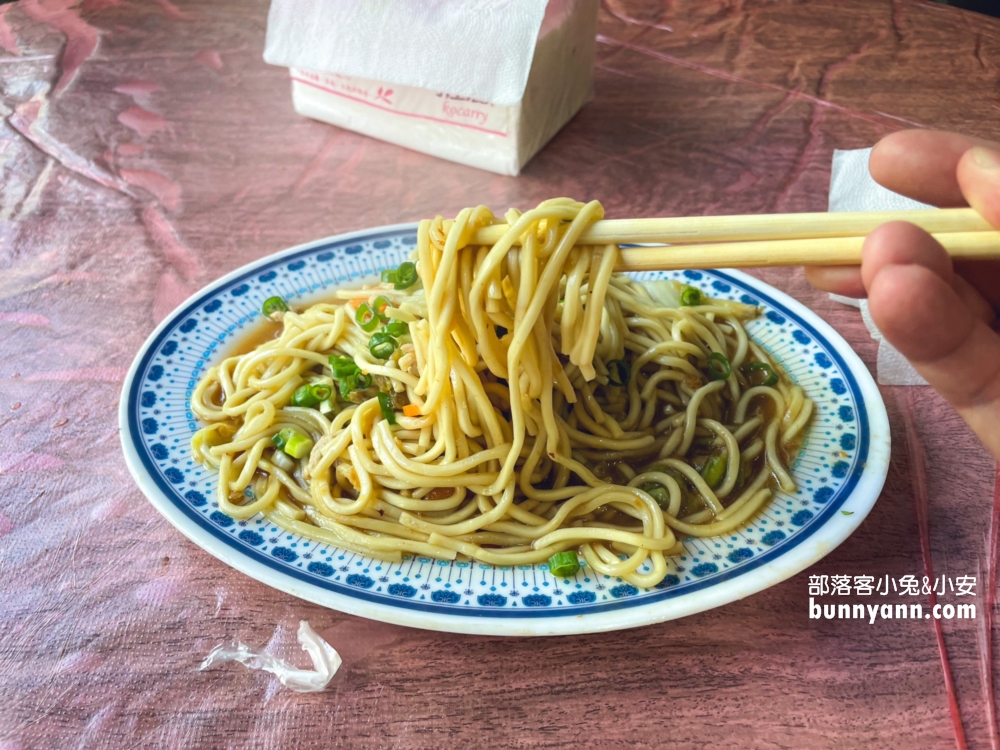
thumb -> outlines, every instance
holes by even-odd
[[[909,360],[915,368],[959,413],[996,457],[1000,460],[1000,337],[964,304],[951,283],[952,273],[950,258],[940,244],[924,231],[910,224],[893,223],[877,228],[866,240],[863,251],[862,274],[868,293],[870,314],[885,338]]]

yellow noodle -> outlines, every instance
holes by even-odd
[[[509,566],[544,562],[555,553],[574,549],[596,572],[648,588],[667,574],[667,557],[684,553],[675,531],[695,538],[724,534],[748,522],[771,497],[771,488],[794,489],[784,454],[804,432],[814,410],[805,392],[782,375],[776,387],[751,386],[740,367],[751,361],[774,363],[747,336],[742,323],[758,314],[758,308],[708,297],[689,307],[662,304],[649,286],[613,272],[619,248],[577,245],[583,230],[604,216],[600,205],[556,198],[523,213],[512,209],[499,219],[483,206],[463,210],[451,224],[440,217],[420,222],[414,255],[419,281],[406,290],[385,284],[336,291],[347,304],[324,302],[279,314],[281,335],[212,367],[192,392],[191,408],[206,424],[191,441],[194,457],[218,473],[217,502],[221,511],[242,520],[260,513],[279,527],[322,543],[395,563],[412,554]],[[408,324],[390,359],[376,358],[353,310],[386,296],[385,318]],[[275,446],[274,438],[287,429],[313,442],[309,454],[297,460]],[[334,386],[335,396],[321,408],[298,401],[297,391],[319,382]],[[470,245],[477,230],[504,221],[510,229],[491,247]],[[346,383],[332,377],[331,356],[355,363],[359,380]],[[709,486],[700,471],[713,456],[724,456],[725,473]],[[725,357],[732,369],[728,378],[714,380],[708,355]],[[644,489],[656,484],[663,507]],[[666,283],[677,297],[683,285]],[[382,412],[388,395],[393,415]]]

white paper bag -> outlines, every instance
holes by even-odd
[[[298,113],[425,153],[512,176],[575,114],[591,94],[597,0],[296,0],[272,0],[264,60],[289,68],[293,83],[293,101]]]

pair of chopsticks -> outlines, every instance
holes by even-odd
[[[584,232],[578,243],[587,245],[655,243],[670,245],[620,249],[617,271],[641,271],[733,267],[757,267],[807,265],[855,265],[860,263],[862,246],[866,235],[879,226],[890,221],[905,221],[918,225],[933,235],[955,259],[1000,259],[1000,234],[972,208],[882,212],[774,214],[611,220],[598,221]],[[472,244],[492,245],[503,235],[508,225],[493,225],[477,232]]]

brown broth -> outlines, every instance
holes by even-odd
[[[244,336],[240,337],[226,353],[226,357],[247,354],[261,345],[279,338],[283,330],[283,323],[264,319],[254,325]],[[763,422],[762,426],[744,442],[750,442],[756,437],[762,437],[763,428],[775,417],[775,405],[772,399],[761,399],[750,411],[747,418],[760,417]],[[610,508],[599,508],[590,516],[599,520],[623,526],[642,526],[633,517]],[[695,491],[685,485],[683,499],[679,517],[683,518],[704,509],[705,505]],[[621,462],[637,472],[657,461],[647,455],[639,458],[608,462],[608,477],[613,481],[616,474],[615,465]],[[780,457],[789,468],[802,446],[806,430],[802,430],[790,444],[779,447]],[[763,450],[745,470],[745,482],[749,482],[760,471],[765,468],[766,458]],[[429,493],[428,499],[451,496],[452,488],[438,488]],[[793,385],[781,369],[767,361],[786,385]],[[739,495],[738,490],[722,501],[724,508],[735,501]],[[331,300],[321,299],[314,300],[310,304],[325,302],[332,304],[344,304],[344,300],[336,298]],[[765,486],[773,489],[777,489],[777,481],[772,475]],[[727,413],[723,421],[731,423],[731,414]]]
[[[282,323],[269,320],[262,320],[253,326],[226,351],[225,357],[237,356],[249,353],[261,345],[280,337],[283,329]]]
[[[768,398],[757,401],[748,412],[747,420],[757,417],[762,418],[762,424],[754,433],[744,440],[744,445],[752,441],[757,437],[763,438],[764,429],[775,417],[776,407],[774,401]],[[682,502],[678,517],[683,518],[705,509],[704,501],[693,488],[684,484]],[[806,430],[802,430],[788,445],[778,445],[779,455],[785,466],[790,468],[802,446]],[[609,463],[611,477],[621,474],[614,469],[615,464],[623,463],[638,473],[650,465],[656,463],[656,459],[644,456],[633,459],[626,459]],[[623,526],[637,526],[637,520],[628,515],[612,509],[597,509],[595,516],[607,522],[604,516],[615,518],[610,522]],[[766,468],[766,457],[763,449],[749,464],[744,470],[744,484],[749,483],[758,473]],[[720,503],[726,508],[741,495],[738,489]],[[777,480],[772,474],[764,486],[773,490],[778,488]],[[786,385],[792,385],[781,371],[775,367],[775,371]],[[723,422],[731,423],[731,415],[727,413]]]
[[[249,353],[261,345],[280,337],[283,330],[283,323],[264,318],[249,328],[247,332],[236,341],[225,353],[226,357],[237,356]],[[328,304],[335,305],[348,303],[349,301],[335,297],[320,296],[315,298],[310,298],[307,303],[297,305],[291,310],[298,312],[317,304]]]

